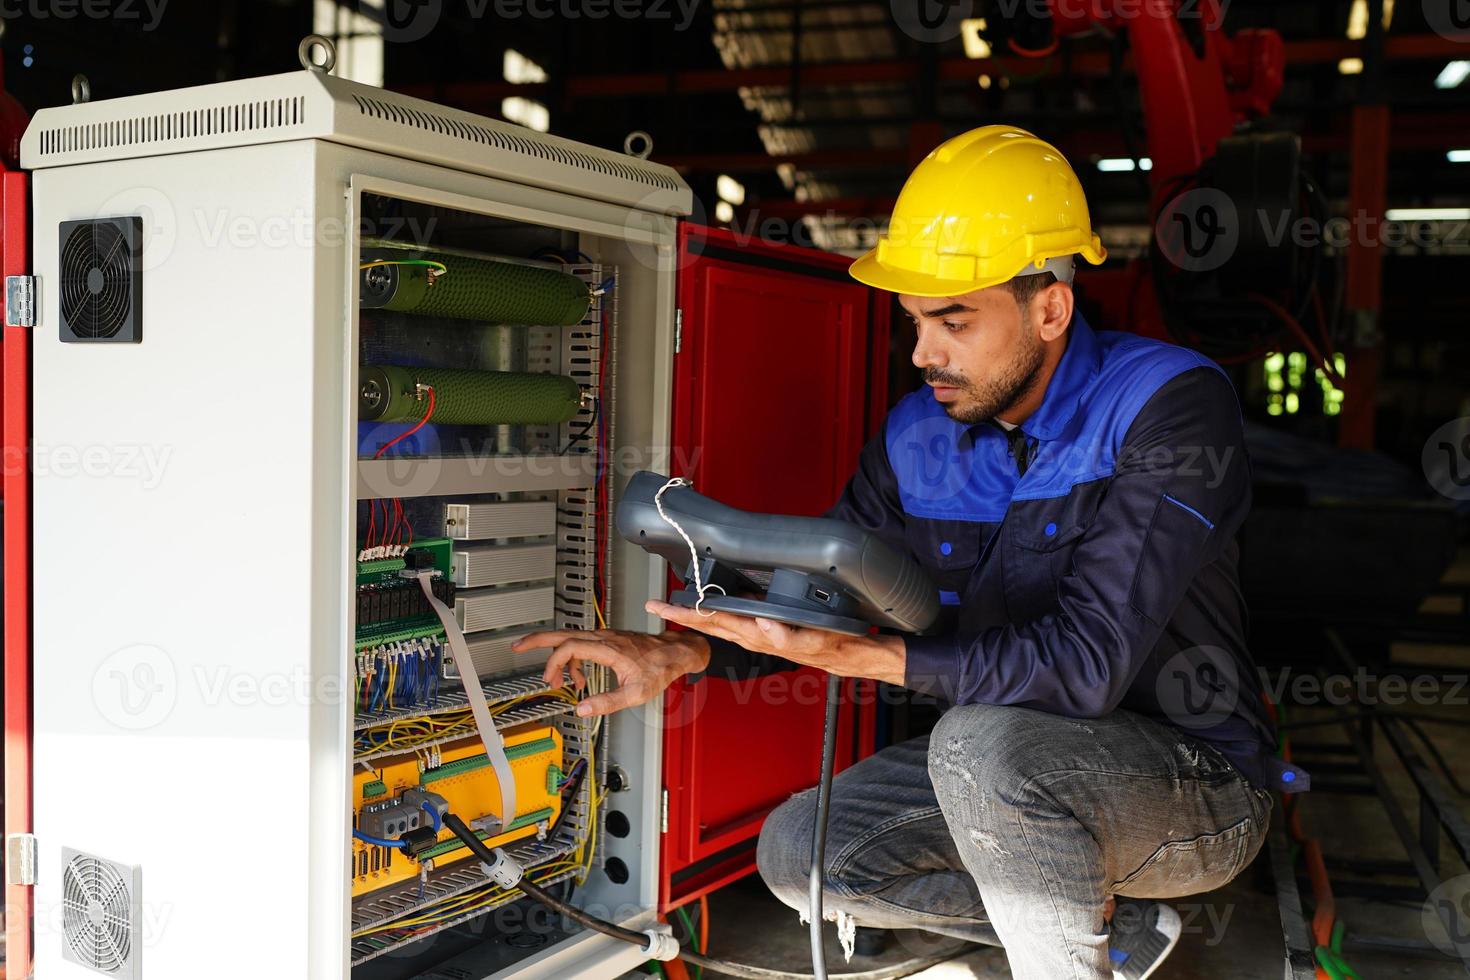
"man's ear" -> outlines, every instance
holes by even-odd
[[[1071,321],[1074,305],[1074,296],[1069,284],[1056,282],[1039,291],[1033,300],[1033,316],[1037,318],[1038,333],[1042,342],[1051,342],[1064,334]]]

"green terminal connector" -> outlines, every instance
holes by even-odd
[[[384,782],[380,780],[376,780],[365,783],[363,789],[363,798],[366,800],[386,795],[388,791]]]
[[[546,782],[547,792],[553,794],[557,792],[561,787],[565,777],[563,770],[555,764],[548,765],[546,773]]]
[[[456,777],[488,767],[491,763],[484,753],[458,760],[424,772],[420,775],[420,785],[426,785],[439,780]],[[555,748],[555,739],[549,737],[506,747],[507,760],[513,761],[542,753]]]
[[[500,833],[512,831],[546,820],[550,820],[554,813],[553,808],[544,808],[518,817]],[[464,845],[458,838],[452,837],[419,854],[419,861],[435,858],[462,849]],[[492,836],[488,831],[476,831],[476,836],[483,841]]]

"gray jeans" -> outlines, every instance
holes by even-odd
[[[951,708],[929,736],[890,746],[835,777],[826,852],[824,903],[827,916],[844,912],[862,926],[917,929],[1005,947],[1015,980],[1112,980],[1104,906],[1109,895],[1169,899],[1213,890],[1226,884],[1250,863],[1264,842],[1271,806],[1270,793],[1252,788],[1220,754],[1174,729],[1123,710],[1085,722],[1024,708],[975,705]],[[815,794],[811,789],[781,804],[765,821],[756,855],[760,873],[776,897],[805,912]]]

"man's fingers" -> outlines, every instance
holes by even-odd
[[[586,678],[580,663],[577,659],[573,658],[567,663],[567,668],[572,678],[574,689],[580,692],[586,688],[587,682]]]
[[[590,640],[574,639],[561,643],[554,652],[553,657],[562,658],[560,663],[565,664],[568,658],[596,663],[612,668],[620,678],[634,668],[634,662],[625,654],[605,644]]]
[[[641,696],[641,689],[630,686],[620,686],[612,691],[588,697],[582,700],[575,711],[580,716],[593,716],[606,715],[642,703],[649,698]]]
[[[572,659],[571,654],[558,649],[550,655],[543,669],[543,679],[548,686],[553,687],[561,686],[563,671],[566,666]]]
[[[738,642],[753,635],[754,623],[750,618],[730,613],[718,612],[708,615],[696,610],[661,602],[649,602],[646,606],[647,611],[664,619],[720,638]]]
[[[512,651],[519,653],[546,647],[554,647],[568,640],[585,635],[584,631],[565,630],[535,631],[513,642]]]

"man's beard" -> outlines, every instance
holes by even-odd
[[[924,380],[929,383],[958,388],[963,393],[961,398],[943,406],[950,418],[965,425],[974,425],[994,418],[1016,404],[1032,392],[1039,381],[1045,357],[1045,346],[1032,334],[1028,343],[1017,355],[1016,359],[994,378],[982,384],[974,384],[962,375],[928,367],[924,373]]]

